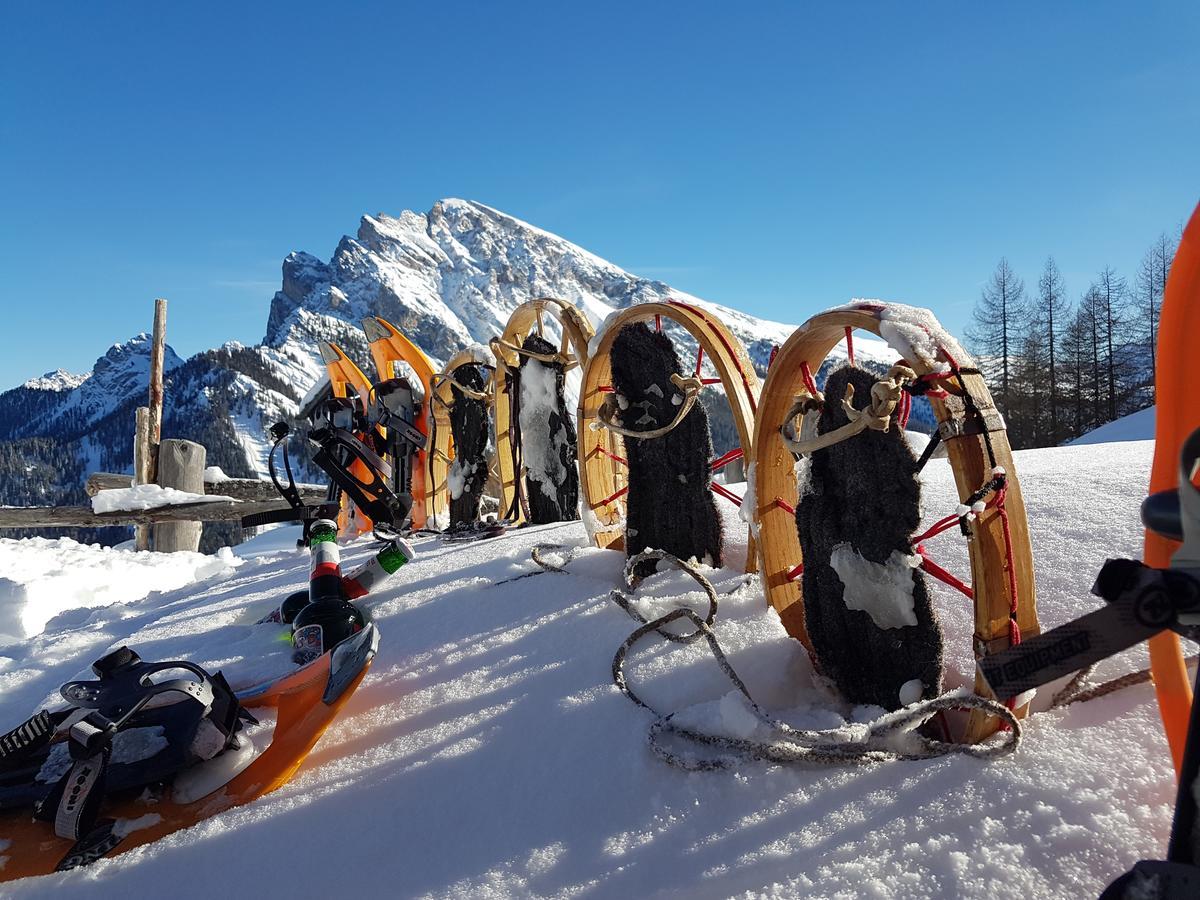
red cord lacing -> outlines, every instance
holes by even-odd
[[[713,492],[721,496],[740,507],[742,503],[742,498],[730,491],[722,485],[716,482],[711,482],[710,487]]]
[[[819,395],[813,376],[807,361],[801,362],[800,369],[805,386],[809,393],[815,400]]]
[[[595,449],[602,455],[607,457],[621,464],[628,466],[628,463],[626,459],[607,450],[601,446],[597,445]]]
[[[731,450],[721,456],[710,464],[710,470],[714,472],[719,470],[734,461],[743,457],[743,450],[739,447]]]

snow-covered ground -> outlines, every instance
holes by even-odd
[[[1161,855],[1169,830],[1173,777],[1150,686],[1133,687],[1099,700],[1033,716],[1017,753],[989,763],[955,756],[871,767],[784,768],[755,762],[730,772],[685,774],[658,761],[646,749],[648,718],[611,685],[611,658],[634,624],[606,596],[619,581],[623,558],[615,552],[583,549],[568,570],[499,584],[532,569],[528,552],[536,542],[586,543],[581,523],[528,528],[475,545],[418,541],[419,555],[372,604],[384,640],[374,669],[293,781],[269,797],[87,870],[3,885],[4,897],[154,897],[252,896],[499,897],[1089,897],[1139,858]],[[0,650],[0,732],[16,724],[107,649],[127,642],[148,659],[186,656],[245,684],[288,662],[274,627],[250,624],[307,578],[307,556],[293,547],[295,529],[279,529],[237,549],[245,561],[185,587],[56,619],[39,636]],[[1048,628],[1098,606],[1087,590],[1105,557],[1138,554],[1141,538],[1137,509],[1147,481],[1153,443],[1137,441],[1016,454],[1034,539],[1042,621]],[[726,568],[710,573],[722,599],[716,630],[734,665],[764,707],[811,724],[838,725],[850,711],[813,682],[807,657],[765,606],[756,577],[741,573],[745,528],[730,508],[726,524],[731,551]],[[704,648],[652,642],[630,658],[629,678],[652,704],[720,724],[730,686]],[[947,643],[948,688],[970,681],[970,603],[938,586],[936,599]],[[948,464],[934,459],[927,468],[926,510],[931,521],[957,505]],[[662,610],[694,586],[677,573],[649,580],[643,607]],[[948,533],[928,543],[940,563],[957,572],[967,571],[962,540]],[[1140,648],[1100,666],[1099,679],[1145,664]],[[9,571],[31,542],[2,541],[0,565]],[[120,589],[119,573],[86,564],[96,588]],[[344,549],[349,566],[372,553],[363,540]]]
[[[1155,407],[1148,407],[1101,426],[1070,442],[1072,446],[1098,444],[1121,441],[1153,440],[1155,436]]]
[[[130,552],[96,544],[84,545],[67,538],[55,540],[32,538],[22,540],[0,539],[0,660],[15,652],[22,659],[25,651],[19,642],[42,631],[52,621],[51,633],[70,632],[96,607],[113,607],[102,614],[106,617],[155,592],[171,592],[209,578],[228,576],[240,562],[227,548],[215,556],[185,552],[158,555]],[[7,693],[1,693],[0,718],[5,720],[10,712]]]

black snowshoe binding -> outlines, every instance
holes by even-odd
[[[512,408],[514,472],[525,472],[517,502],[522,504],[526,521],[531,524],[545,524],[578,519],[579,476],[576,464],[577,435],[564,398],[565,368],[562,362],[547,362],[523,355],[517,371],[509,370],[505,387],[511,398]],[[555,356],[556,346],[534,333],[523,340],[522,350],[545,356]],[[547,373],[554,380],[551,392],[546,390]],[[515,519],[517,509],[508,510],[509,517]],[[548,407],[548,415],[540,414]]]
[[[441,540],[445,543],[466,543],[498,537],[508,533],[509,523],[490,517],[482,521],[460,523],[441,533]]]
[[[356,401],[346,398],[329,398],[322,407],[323,421],[307,434],[313,449],[312,459],[373,523],[380,534],[399,534],[408,522],[412,501],[411,493],[397,494],[391,489],[392,468],[376,451],[374,446],[379,432],[358,412]],[[361,480],[352,468],[357,461],[369,476],[369,481]]]
[[[392,473],[391,488],[397,497],[407,497],[411,507],[412,489],[413,459],[417,452],[427,448],[427,437],[415,426],[424,400],[407,377],[397,377],[377,383],[373,389],[373,400],[371,408],[371,423],[386,429],[385,453],[391,458]]]
[[[851,703],[877,705],[889,710],[940,694],[943,642],[923,572],[918,567],[910,539],[920,525],[919,465],[895,422],[887,431],[870,430],[811,453],[807,480],[798,497],[796,521],[804,562],[802,579],[805,622],[821,670]],[[830,373],[825,388],[826,401],[819,415],[817,434],[827,433],[850,422],[840,402],[850,384],[858,405],[866,406],[877,377],[864,369],[847,366]]]
[[[304,534],[298,544],[307,546],[308,532],[313,522],[323,519],[337,519],[338,505],[335,499],[316,506],[306,505],[297,487],[290,461],[287,440],[292,431],[284,421],[271,426],[270,433],[274,441],[268,460],[269,475],[274,485],[290,507],[286,510],[275,510],[243,516],[240,523],[243,528],[252,528],[275,523],[299,521],[304,524]],[[287,479],[287,484],[282,483],[276,465],[276,454],[282,449],[283,466]]]
[[[184,770],[236,746],[241,725],[255,720],[242,708],[221,673],[210,675],[197,665],[183,661],[145,663],[129,648],[123,647],[98,660],[92,667],[99,680],[70,682],[61,688],[61,694],[70,706],[65,710],[39,712],[24,724],[0,738],[0,811],[29,807],[36,818],[52,823],[59,837],[80,841],[94,830],[104,798],[150,790],[152,794]]]
[[[337,494],[342,491],[372,520],[376,531],[385,536],[399,533],[408,524],[412,501],[411,492],[394,492],[389,482],[393,476],[393,468],[373,449],[378,431],[358,412],[355,400],[334,397],[325,400],[320,407],[320,421],[306,434],[313,451],[311,460],[331,478],[329,502],[312,508],[304,504],[296,487],[288,456],[286,440],[290,433],[288,424],[281,422],[271,427],[271,433],[275,440],[269,459],[271,479],[291,508],[248,515],[240,520],[244,528],[285,521],[300,521],[306,524],[302,543],[306,543],[310,524],[318,519],[336,519],[338,512]],[[275,465],[275,453],[281,445],[288,485],[281,484]],[[353,469],[355,463],[361,463],[360,469],[369,475],[369,481],[362,480]]]
[[[449,475],[451,484],[450,515],[450,530],[461,529],[465,526],[473,526],[479,518],[482,497],[489,473],[487,458],[489,439],[489,418],[487,401],[471,394],[483,393],[488,385],[482,365],[468,363],[458,366],[451,374],[453,404],[450,411],[451,432],[455,448],[455,456]],[[468,390],[470,394],[460,389],[460,385]]]
[[[712,444],[707,413],[701,403],[696,403],[677,425],[659,437],[641,439],[625,436],[625,448],[628,465],[626,551],[629,558],[648,548],[663,550],[683,560],[694,558],[718,567],[722,558],[722,531],[711,488]],[[669,425],[678,416],[684,397],[672,376],[683,376],[682,365],[669,338],[641,323],[624,326],[614,340],[611,352],[612,380],[620,426],[626,430],[651,432]],[[655,561],[648,561],[637,574],[644,576],[654,571]]]

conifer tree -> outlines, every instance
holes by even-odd
[[[1163,232],[1144,256],[1135,281],[1134,298],[1139,326],[1139,337],[1148,358],[1151,385],[1155,382],[1157,336],[1159,317],[1167,279],[1178,242]]]
[[[1059,346],[1059,357],[1062,362],[1064,378],[1064,406],[1068,413],[1067,434],[1072,438],[1082,435],[1086,429],[1088,404],[1086,394],[1088,348],[1090,344],[1090,327],[1087,308],[1081,303],[1067,320]]]
[[[1011,390],[1014,358],[1019,347],[1027,315],[1024,283],[1011,268],[1006,258],[1002,258],[974,308],[971,327],[967,331],[967,336],[994,386],[998,387],[998,401],[1006,415],[1013,397]]]
[[[1097,300],[1103,319],[1101,331],[1104,337],[1105,393],[1107,406],[1106,421],[1114,421],[1118,416],[1118,395],[1121,391],[1118,382],[1124,368],[1118,360],[1117,352],[1120,348],[1114,345],[1114,333],[1122,323],[1127,287],[1125,279],[1117,275],[1109,266],[1100,273],[1097,282]]]
[[[1049,389],[1044,401],[1047,408],[1048,445],[1056,445],[1061,439],[1061,429],[1058,415],[1061,403],[1059,379],[1061,361],[1058,357],[1057,350],[1070,313],[1062,276],[1052,256],[1047,258],[1042,274],[1038,282],[1038,293],[1031,312],[1032,321],[1030,350],[1037,354],[1039,362],[1044,364],[1043,378]]]

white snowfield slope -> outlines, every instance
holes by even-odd
[[[1072,446],[1099,444],[1121,441],[1142,440],[1153,440],[1155,435],[1155,407],[1148,407],[1101,426],[1070,442]]]
[[[1143,684],[1092,702],[1035,715],[1016,754],[989,763],[958,757],[860,767],[786,768],[753,762],[731,772],[689,774],[667,767],[646,750],[648,715],[619,694],[610,681],[611,657],[634,623],[606,597],[622,571],[622,555],[588,548],[561,573],[496,584],[531,569],[528,549],[538,541],[583,545],[583,527],[574,523],[533,528],[477,544],[444,545],[431,538],[372,605],[383,639],[376,667],[293,781],[275,794],[88,870],[3,885],[5,898],[150,897],[206,898],[214,895],[269,897],[726,897],[1080,898],[1092,896],[1136,860],[1165,852],[1174,782],[1151,688]],[[18,723],[102,653],[127,641],[148,659],[189,657],[244,684],[287,659],[274,627],[249,624],[306,581],[307,556],[289,547],[294,529],[272,532],[240,552],[253,558],[192,587],[56,620],[43,635],[0,651],[0,732]],[[1098,606],[1087,590],[1105,557],[1138,554],[1141,537],[1136,511],[1147,481],[1152,443],[1132,442],[1016,454],[1033,528],[1043,622],[1048,628]],[[756,579],[740,573],[745,527],[728,508],[729,566],[710,574],[722,595],[716,630],[733,663],[763,706],[809,727],[839,726],[851,712],[814,682],[806,655],[764,605]],[[629,678],[651,703],[718,728],[736,728],[742,718],[725,679],[705,649],[654,643],[632,656]],[[948,688],[970,680],[970,603],[937,586],[937,603],[947,642]],[[934,459],[927,468],[925,508],[931,521],[957,505],[948,466]],[[677,572],[648,581],[644,610],[665,610],[672,594],[703,600]],[[943,566],[966,572],[963,541],[948,533],[928,545]],[[1141,648],[1102,665],[1096,678],[1107,678],[1145,663]],[[360,541],[345,550],[350,566],[372,552]],[[21,553],[14,541],[2,543],[0,554]]]

